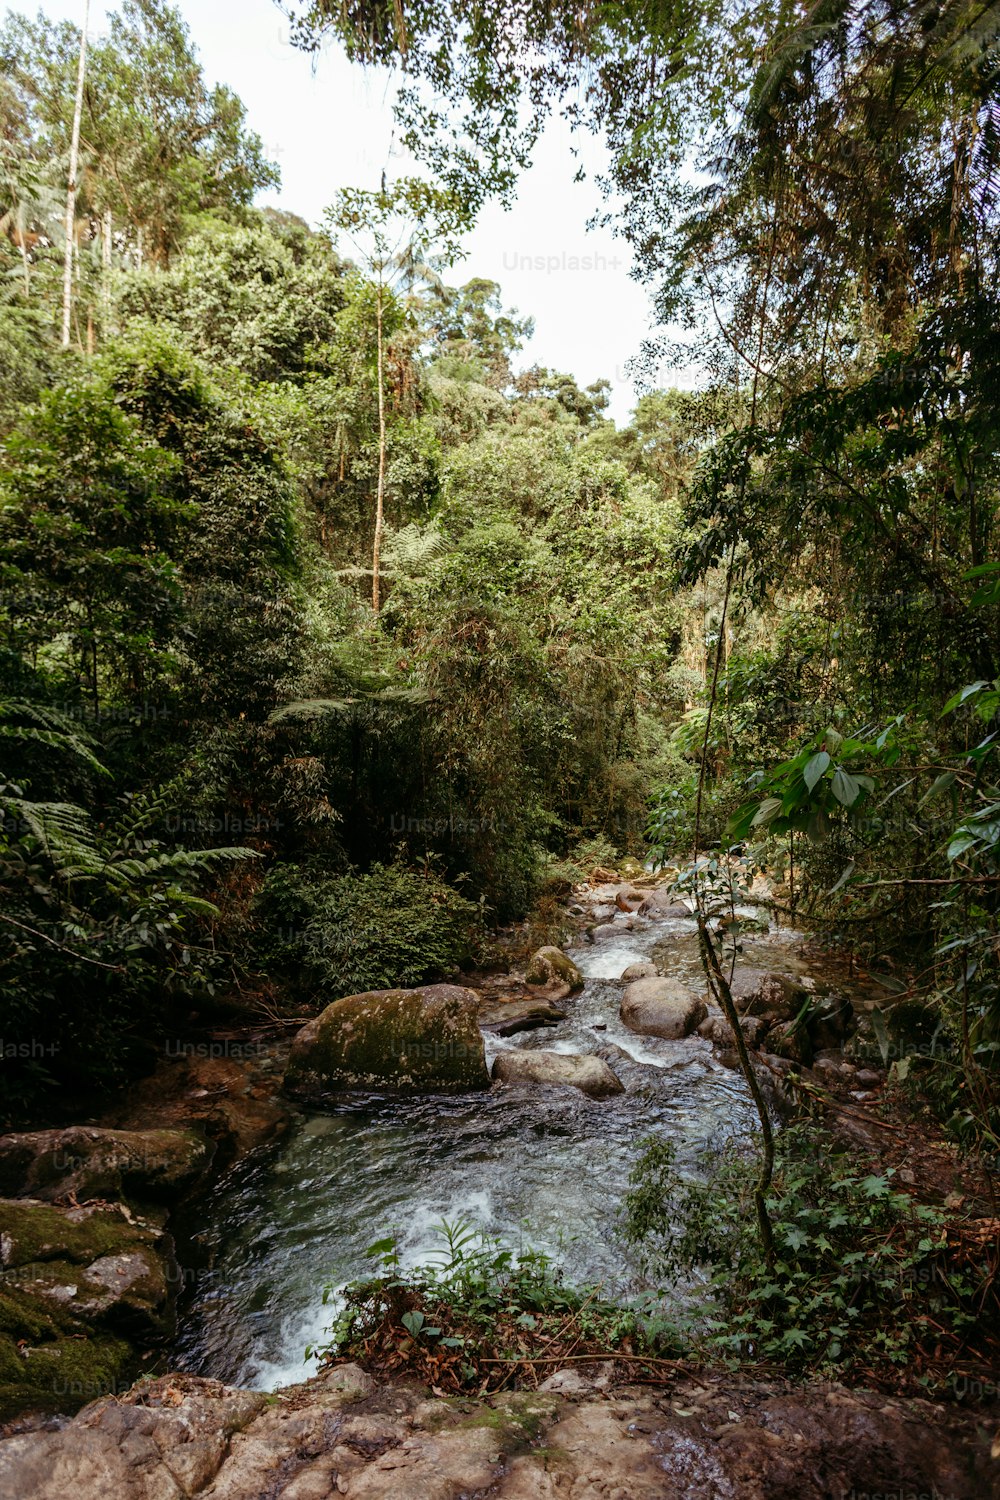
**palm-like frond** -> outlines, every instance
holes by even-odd
[[[8,699],[0,702],[0,738],[44,745],[65,754],[81,763],[96,774],[107,777],[110,773],[95,755],[95,743],[72,716],[52,706],[19,699]]]

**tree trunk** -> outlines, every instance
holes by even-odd
[[[76,94],[71,139],[65,230],[66,234],[63,295],[62,346],[68,348],[70,340],[73,264],[73,257],[75,238],[75,216],[79,146],[84,90],[86,60],[87,30],[89,18],[89,0],[84,0],[84,15],[81,36]]]
[[[376,309],[377,313],[377,382],[379,429],[379,453],[373,556],[372,605],[374,614],[378,616],[380,608],[380,559],[383,522],[386,450],[386,435],[384,385],[383,312],[383,285],[379,280]]]
[[[22,262],[25,298],[30,299],[31,288],[30,277],[30,264],[27,245],[27,233],[26,224],[22,223],[18,236]]]
[[[103,217],[102,234],[102,271],[103,275],[102,298],[102,334],[105,341],[111,334],[111,285],[113,224],[111,209],[106,209]]]

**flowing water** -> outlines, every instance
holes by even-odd
[[[667,973],[702,986],[692,920],[622,918],[621,936],[571,952],[587,980],[582,992],[561,1004],[570,1014],[558,1027],[487,1041],[488,1062],[499,1048],[519,1047],[591,1054],[612,1045],[629,1055],[608,1054],[627,1091],[610,1099],[590,1100],[574,1089],[528,1086],[459,1096],[353,1097],[329,1112],[303,1117],[281,1142],[244,1160],[199,1207],[198,1245],[205,1260],[182,1320],[177,1358],[191,1371],[266,1390],[301,1379],[315,1367],[303,1357],[307,1345],[320,1340],[332,1317],[322,1293],[374,1270],[363,1251],[376,1239],[395,1232],[406,1264],[415,1265],[442,1247],[434,1225],[463,1215],[511,1246],[529,1245],[550,1253],[572,1281],[601,1281],[609,1294],[625,1294],[636,1285],[634,1269],[615,1228],[622,1195],[642,1138],[655,1132],[676,1142],[679,1162],[692,1164],[707,1145],[753,1128],[752,1108],[742,1077],[718,1064],[708,1043],[695,1038],[678,1043],[634,1036],[618,1020],[624,968],[653,956]],[[801,969],[794,945],[798,934],[776,932],[746,941],[745,963]]]

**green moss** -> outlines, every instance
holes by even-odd
[[[92,1332],[67,1307],[47,1306],[24,1289],[5,1286],[0,1291],[0,1421],[30,1410],[70,1414],[98,1396],[127,1388],[137,1367],[134,1351],[127,1341],[106,1332]]]
[[[558,1403],[555,1399],[540,1398],[533,1393],[516,1392],[506,1396],[493,1406],[482,1406],[455,1425],[461,1430],[486,1428],[496,1432],[504,1451],[513,1455],[527,1450],[553,1416]]]
[[[70,1219],[65,1211],[33,1200],[0,1200],[0,1234],[3,1238],[3,1264],[8,1269],[53,1259],[66,1259],[78,1264],[87,1264],[105,1255],[124,1253],[149,1242],[150,1231],[141,1225],[129,1223],[117,1209],[81,1211],[79,1219]]]
[[[119,1393],[128,1388],[136,1372],[135,1354],[128,1342],[106,1335],[85,1336],[77,1333],[19,1346],[9,1334],[0,1334],[0,1420],[7,1420],[27,1411],[71,1414],[87,1403],[103,1395]]]
[[[583,988],[584,980],[582,973],[569,957],[560,949],[554,946],[545,946],[537,951],[531,960],[526,972],[526,979],[529,984],[543,985],[556,978],[568,985],[573,992]]]
[[[488,1086],[483,1039],[476,1018],[475,996],[455,986],[434,986],[415,991],[397,990],[366,993],[334,1002],[300,1032],[294,1043],[285,1080],[286,1089],[297,1094],[319,1093],[331,1089],[355,1089],[382,1086],[406,1090],[483,1088]]]
[[[71,1413],[100,1395],[127,1389],[137,1369],[136,1354],[127,1337],[146,1339],[168,1331],[172,1324],[172,1305],[165,1264],[154,1243],[160,1231],[127,1220],[113,1210],[67,1211],[31,1201],[0,1202],[0,1230],[5,1268],[0,1276],[0,1420],[31,1410]],[[119,1280],[119,1267],[129,1272]],[[128,1263],[108,1258],[129,1257]]]

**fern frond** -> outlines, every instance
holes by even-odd
[[[78,724],[73,717],[51,706],[18,699],[8,699],[0,702],[0,737],[38,743],[70,755],[83,763],[96,774],[106,777],[111,773],[98,759],[94,752],[95,742]],[[7,722],[13,720],[27,720],[27,723]]]

